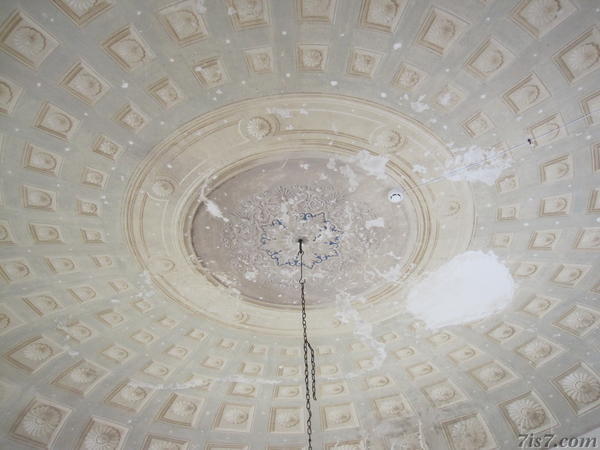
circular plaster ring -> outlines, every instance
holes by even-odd
[[[396,207],[409,205],[414,214],[410,228],[416,230],[407,260],[379,275],[402,282],[392,282],[366,302],[354,305],[361,313],[361,319],[371,323],[384,320],[402,312],[402,292],[414,277],[467,248],[472,234],[474,218],[472,194],[468,185],[461,182],[440,181],[420,188],[411,168],[415,165],[432,168],[442,166],[451,156],[445,145],[420,123],[391,109],[358,98],[320,94],[289,94],[248,100],[229,105],[194,119],[156,146],[135,172],[128,187],[124,212],[125,235],[130,249],[143,269],[149,272],[153,285],[164,293],[166,297],[193,313],[208,317],[228,326],[274,334],[297,334],[298,323],[297,306],[266,305],[250,301],[234,289],[229,289],[203,273],[190,244],[190,225],[197,208],[211,191],[212,184],[228,178],[248,162],[261,163],[291,152],[325,152],[345,158],[366,150],[375,155],[380,151],[371,143],[374,130],[397,130],[406,143],[400,152],[384,154],[390,158],[385,170],[406,193],[404,202]],[[353,324],[343,322],[337,314],[340,305],[333,304],[311,311],[312,333],[329,334],[351,329]],[[274,127],[259,140],[252,139],[240,130],[240,122],[255,117],[267,117],[266,110],[277,111],[279,127]],[[437,210],[446,197],[460,203],[457,214],[437,217]],[[153,184],[167,178],[172,185],[158,201],[152,190]],[[172,261],[173,270],[162,272],[151,263],[158,257]],[[385,199],[385,190],[382,196],[387,207],[393,207]]]

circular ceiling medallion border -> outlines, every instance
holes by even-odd
[[[162,291],[172,300],[194,313],[204,315],[229,326],[278,334],[294,334],[298,315],[295,310],[244,301],[234,290],[217,285],[199,272],[186,242],[192,202],[198,201],[198,191],[204,180],[216,181],[229,170],[235,170],[242,161],[254,160],[295,148],[300,150],[323,147],[343,158],[363,150],[389,158],[386,169],[408,193],[405,202],[410,202],[419,214],[415,225],[419,234],[416,249],[410,256],[412,264],[408,271],[408,264],[399,280],[406,281],[466,248],[471,238],[474,221],[472,192],[466,183],[443,181],[421,187],[411,168],[416,165],[441,166],[451,155],[445,145],[420,123],[393,110],[361,99],[344,96],[309,93],[281,95],[241,101],[196,118],[176,131],[155,148],[133,174],[124,202],[123,215],[127,244],[143,269],[147,270],[154,286]],[[402,312],[398,304],[406,284],[390,284],[367,302],[355,304],[364,320],[371,322],[381,321]],[[342,333],[348,325],[340,321],[335,307],[323,307],[314,311],[315,334]],[[439,214],[440,210],[451,210],[453,214]]]

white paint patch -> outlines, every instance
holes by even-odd
[[[197,0],[196,3],[196,7],[197,11],[199,14],[203,14],[207,12],[207,9],[205,5],[205,0]]]
[[[393,44],[393,50],[397,50],[401,48],[402,48],[402,42],[397,42]]]
[[[435,271],[430,273],[411,289],[407,298],[407,310],[417,318],[423,321],[428,329],[434,329],[476,321],[497,313],[505,308],[511,303],[515,287],[514,281],[508,269],[493,252],[467,251],[456,256],[444,264]]]
[[[358,154],[350,158],[349,162],[357,165],[369,175],[374,176],[378,179],[386,179],[385,169],[389,158],[385,156],[378,155],[378,156],[371,155],[367,150],[361,150]]]
[[[365,226],[368,229],[375,227],[383,228],[385,226],[384,223],[384,219],[383,217],[379,217],[379,218],[371,220],[366,221]]]
[[[414,173],[425,174],[427,173],[427,168],[421,165],[416,164],[412,166],[412,170]]]
[[[492,148],[485,149],[478,146],[470,146],[472,147],[453,149],[455,155],[453,160],[447,162],[443,176],[452,181],[481,182],[489,186],[494,185],[499,176],[503,171],[511,166],[511,161],[507,153],[502,154],[496,151]]]
[[[348,188],[349,192],[354,192],[357,188],[359,184],[357,175],[356,174],[349,165],[343,165],[339,170],[341,174],[345,176],[348,182],[349,187]]]
[[[416,112],[420,113],[430,109],[429,105],[421,100],[425,99],[425,95],[421,95],[417,100],[410,103],[411,109]]]
[[[229,222],[229,219],[224,216],[219,207],[216,203],[211,200],[207,199],[206,198],[205,202],[207,210],[212,216],[221,219],[225,222]]]
[[[292,110],[283,108],[279,108],[276,107],[272,108],[267,108],[268,113],[277,115],[282,118],[291,118],[292,116]]]
[[[446,92],[438,96],[438,102],[440,105],[447,106],[451,103],[452,99],[452,95],[450,92]]]

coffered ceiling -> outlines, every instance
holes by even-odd
[[[9,0],[0,6],[0,347],[0,447],[14,449],[306,449],[296,238],[304,238],[309,331],[318,355],[318,401],[313,403],[313,445],[325,449],[516,449],[520,433],[578,436],[600,427],[600,332],[600,215],[600,4],[592,0],[167,0]],[[406,309],[412,287],[460,254],[492,251],[508,269],[517,286],[509,307],[480,321],[433,329]],[[451,278],[434,293],[443,309],[454,282]],[[403,201],[391,203],[389,191],[403,192]]]

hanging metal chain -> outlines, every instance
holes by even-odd
[[[305,280],[303,276],[303,256],[304,252],[302,246],[303,241],[300,238],[298,241],[299,245],[300,273],[300,277],[299,281],[301,294],[302,322],[303,332],[304,362],[306,407],[308,415],[307,422],[308,446],[308,450],[312,450],[312,425],[311,421],[312,417],[311,404],[311,386],[312,388],[312,397],[316,402],[316,385],[315,362],[315,357],[314,350],[308,340],[307,335],[306,309],[305,298],[305,293],[304,289],[305,285]],[[312,386],[310,385],[309,380],[308,351],[310,350],[311,368],[310,372],[312,380]]]

